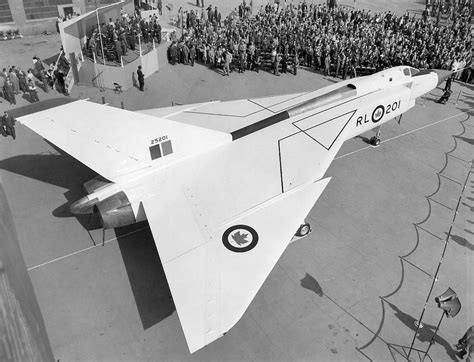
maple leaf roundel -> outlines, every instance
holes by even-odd
[[[258,235],[256,231],[251,227],[246,225],[235,225],[230,227],[223,233],[222,237],[222,241],[225,247],[231,251],[236,252],[244,252],[248,251],[252,249],[257,245],[258,239]]]
[[[380,105],[374,109],[374,110],[372,114],[372,121],[375,123],[379,122],[381,120],[385,113],[385,109],[384,106]]]

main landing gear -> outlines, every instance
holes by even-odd
[[[302,223],[295,234],[295,236],[300,237],[306,236],[307,235],[312,231],[311,228],[310,224],[306,223]]]
[[[294,242],[306,236],[312,231],[309,223],[302,223],[290,241],[290,243]]]

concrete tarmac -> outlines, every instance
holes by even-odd
[[[423,316],[424,327],[415,338],[410,358],[422,360],[442,314],[433,299],[450,287],[457,292],[463,308],[455,318],[444,318],[426,360],[441,361],[458,360],[452,347],[473,322],[474,274],[474,178],[472,164],[474,156],[473,87],[454,83],[454,93],[448,105],[434,103],[442,89],[435,90],[402,117],[400,126],[395,120],[383,127],[381,145],[374,149],[366,143],[372,133],[347,141],[326,173],[334,178],[308,216],[314,232],[289,246],[240,321],[222,338],[190,356],[148,223],[105,232],[104,238],[95,221],[71,216],[67,205],[83,196],[82,184],[95,176],[94,172],[21,125],[17,125],[17,139],[0,139],[0,173],[10,205],[25,261],[41,308],[55,357],[61,361],[144,360],[195,360],[214,361],[247,360],[309,360],[326,361],[405,360],[416,330],[414,321],[420,318],[451,227],[443,261]],[[160,51],[160,71],[146,80],[146,93],[132,89],[120,95],[81,87],[76,94],[99,101],[103,95],[111,105],[119,106],[122,101],[128,110],[220,99],[224,100],[298,92],[321,87],[338,80],[302,69],[295,75],[276,77],[267,72],[236,74],[226,77],[200,66],[166,65],[164,47]],[[463,91],[455,105],[458,91]],[[57,96],[52,91],[46,97]]]

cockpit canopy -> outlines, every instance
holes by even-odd
[[[403,71],[404,75],[409,76],[413,76],[419,72],[419,69],[418,69],[411,67],[407,67],[403,69]]]

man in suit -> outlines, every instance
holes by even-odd
[[[139,86],[140,91],[144,91],[144,75],[142,71],[142,65],[138,66],[137,74],[138,78]]]
[[[6,110],[2,119],[2,128],[3,126],[5,130],[7,135],[11,135],[15,140],[16,136],[15,130],[14,126],[15,120]]]

